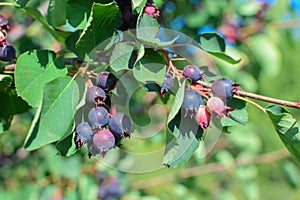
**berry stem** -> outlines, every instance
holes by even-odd
[[[273,103],[281,105],[295,108],[300,109],[300,102],[294,102],[278,99],[261,95],[248,92],[246,92],[241,90],[237,90],[233,93],[238,96],[248,97],[254,99],[267,102]],[[198,83],[206,87],[210,88],[212,84],[202,81],[198,81]]]

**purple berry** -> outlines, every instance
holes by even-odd
[[[235,83],[229,79],[225,78],[221,78],[213,82],[211,89],[212,92],[215,97],[218,97],[224,101],[228,101],[229,100],[233,97],[234,93],[234,89],[233,87]]]
[[[173,84],[173,78],[171,74],[167,73],[166,72],[163,83],[162,82],[162,86],[160,92],[162,95],[164,94],[172,88]]]
[[[89,123],[92,127],[98,126],[103,127],[108,124],[109,118],[109,114],[107,110],[103,107],[95,107],[97,108],[92,108],[88,115],[88,119]]]
[[[16,57],[16,49],[11,45],[7,44],[2,47],[0,47],[0,60],[7,61],[13,61]]]
[[[197,122],[203,130],[207,129],[209,126],[211,118],[211,115],[208,110],[206,106],[204,105],[200,105],[200,106],[197,112],[196,116],[196,120]]]
[[[88,88],[86,95],[86,102],[91,105],[93,106],[97,105],[101,102],[104,102],[106,98],[106,94],[104,90],[102,88],[95,86]]]
[[[112,133],[108,130],[101,130],[94,134],[93,141],[94,148],[95,148],[99,151],[102,156],[105,156],[106,152],[110,150],[110,149],[114,147],[115,143],[115,139]]]
[[[100,73],[99,73],[96,79],[97,86],[102,88],[102,89],[106,91],[114,89],[115,85],[116,85],[117,79],[112,73],[105,71]]]
[[[77,147],[81,147],[83,144],[87,143],[87,142],[92,140],[92,136],[93,132],[90,126],[87,122],[82,122],[78,124],[76,128],[76,135],[75,142],[77,146]]]
[[[144,11],[143,11],[144,13],[149,15],[153,17],[154,18],[158,18],[160,13],[158,8],[151,4],[152,3],[147,3],[145,7],[144,6]]]
[[[226,113],[227,106],[223,103],[225,102],[220,99],[221,98],[215,97],[211,97],[213,98],[208,99],[207,104],[208,109],[211,113],[217,117],[224,117],[224,116]]]
[[[192,81],[194,83],[201,79],[203,74],[203,72],[197,67],[193,65],[187,65],[186,67],[185,65],[183,72],[183,76],[186,78],[190,78]]]
[[[111,118],[109,121],[109,128],[114,135],[124,137],[129,137],[132,131],[132,123],[130,117],[123,113],[115,113]]]
[[[197,91],[190,89],[185,89],[184,95],[183,102],[181,106],[181,108],[185,110],[186,111],[186,115],[189,111],[195,112],[197,111],[202,101],[202,97],[201,96]]]

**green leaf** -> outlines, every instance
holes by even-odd
[[[36,107],[38,106],[42,98],[43,90],[44,85],[49,82],[59,77],[65,76],[67,74],[67,70],[63,62],[57,58],[54,52],[46,50],[35,50],[33,51],[26,52],[20,55],[18,59],[16,64],[15,75],[15,80],[16,88],[18,95],[28,102],[31,106]]]
[[[74,27],[78,29],[83,29],[86,27],[88,19],[90,15],[93,2],[90,0],[84,0],[86,1],[78,0],[69,0],[67,1],[66,12],[67,18],[69,23]]]
[[[225,53],[226,45],[224,40],[221,36],[216,33],[212,32],[207,32],[209,33],[204,33],[197,36],[196,36],[195,40],[200,42],[199,43],[200,47],[207,52],[214,56],[231,64],[236,64],[240,62],[242,60],[236,60],[231,57]]]
[[[33,150],[39,148],[44,145],[51,143],[60,139],[69,132],[69,128],[73,122],[74,116],[79,99],[79,89],[77,84],[71,77],[66,76],[57,79],[45,85],[44,93],[41,111],[38,119],[34,125],[30,134],[25,143],[24,148],[28,150]]]
[[[11,84],[13,80],[12,76],[3,74],[0,74],[0,92],[3,91],[5,91]]]
[[[222,52],[207,52],[214,56],[218,58],[231,64],[236,64],[240,62],[242,60],[240,59],[236,60],[231,57],[228,55]]]
[[[54,26],[60,26],[65,24],[66,22],[66,1],[68,0],[50,0],[49,6],[48,8],[48,12],[50,20],[50,23]]]
[[[159,25],[156,19],[155,19],[149,15],[141,13],[138,20],[137,33],[137,38],[144,43],[150,46],[156,47],[155,48],[168,46],[172,44],[177,40],[179,36],[178,36],[171,40],[172,41],[163,42],[158,38],[156,37],[159,32]]]
[[[144,7],[147,1],[148,0],[132,0],[132,6],[134,10],[138,13],[140,13]]]
[[[286,110],[282,107],[278,105],[271,105],[266,108],[266,111],[268,115],[271,120],[273,125],[277,132],[280,138],[291,154],[294,159],[298,162],[300,163],[300,140],[299,125],[296,120],[294,116],[293,116]]]
[[[54,38],[62,43],[64,43],[66,38],[71,34],[71,32],[67,32],[56,30],[50,25],[48,23],[46,18],[42,15],[38,9],[30,7],[28,7],[20,9],[26,12],[26,13],[43,24],[43,25]]]
[[[226,47],[224,39],[218,34],[213,32],[209,33],[204,33],[199,35],[196,40],[199,40],[199,43],[201,47],[205,50],[209,52],[225,52],[225,49]]]
[[[14,103],[10,94],[6,92],[0,92],[0,133],[1,133],[9,128],[14,114],[15,112],[15,107]]]
[[[92,10],[91,15],[88,20],[88,24],[87,25],[83,31],[76,45],[79,54],[83,57],[87,53],[88,53],[94,48],[102,42],[112,36],[117,26],[117,22],[119,15],[119,11],[118,6],[114,3],[106,4],[102,4],[94,3],[92,7]]]
[[[163,162],[165,166],[172,167],[176,167],[182,164],[188,160],[193,154],[199,146],[200,140],[202,137],[203,131],[194,120],[188,116],[186,117],[182,116],[185,115],[179,111],[175,118],[168,124],[167,133],[166,147]]]
[[[60,155],[69,157],[74,154],[77,150],[74,140],[75,140],[75,133],[72,133],[72,132],[74,128],[73,124],[72,124],[66,135],[61,138],[57,143],[56,145],[56,149],[58,150]]]
[[[229,117],[225,117],[221,118],[221,122],[223,126],[233,126],[237,125],[242,124],[244,125],[248,123],[248,114],[245,108],[246,108],[246,102],[242,100],[234,98],[227,102],[227,103],[228,106],[235,109],[234,110],[229,112]]]
[[[144,66],[141,62],[134,67],[133,72],[134,77],[139,81],[145,83],[149,81],[152,81],[162,83],[164,79],[164,76],[166,72],[166,66],[161,64],[156,63],[150,64],[144,64]]]
[[[26,5],[30,0],[17,0],[17,2],[16,0],[17,4],[21,5],[19,6],[21,7],[25,7]]]
[[[184,96],[184,92],[186,87],[187,82],[186,80],[188,79],[185,79],[182,83],[178,90],[177,90],[173,104],[173,105],[168,115],[168,117],[167,124],[168,124],[175,118],[179,111],[180,111]],[[170,132],[176,137],[179,137],[174,132]]]
[[[123,69],[128,69],[130,59],[134,49],[134,47],[131,43],[123,42],[122,43],[118,43],[115,47],[110,58],[110,64],[111,68],[117,72]]]

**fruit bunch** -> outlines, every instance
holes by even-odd
[[[181,109],[184,114],[184,117],[194,118],[199,125],[203,130],[208,129],[212,115],[216,116],[217,118],[226,116],[229,117],[229,112],[233,110],[233,109],[227,106],[226,103],[228,101],[233,97],[234,93],[239,85],[229,79],[225,78],[221,78],[214,81],[211,86],[209,91],[201,85],[198,81],[202,80],[205,73],[196,66],[192,65],[188,65],[184,67],[183,71],[177,70],[172,72],[175,74],[179,74],[182,78],[188,78],[192,81],[190,85],[185,89]],[[160,93],[165,94],[173,85],[173,77],[170,73],[166,73],[164,81],[162,85]],[[207,100],[203,100],[204,97]]]
[[[114,109],[111,109],[110,96],[111,96],[110,91],[114,89],[117,79],[112,73],[106,71],[99,73],[96,79],[96,86],[88,87],[86,94],[86,104],[91,108],[88,114],[88,122],[82,122],[77,125],[76,129],[76,133],[75,142],[77,147],[81,147],[86,143],[89,152],[89,156],[93,155],[100,154],[104,157],[107,152],[111,149],[116,146],[120,146],[121,140],[126,137],[130,137],[132,130],[132,123],[130,117],[125,114],[120,112],[116,113]]]
[[[13,45],[10,44],[7,40],[7,33],[9,29],[8,20],[4,17],[1,14],[0,16],[0,60],[5,61],[13,62],[16,58],[16,50]]]
[[[98,172],[97,171],[96,176],[99,180],[98,193],[98,198],[102,200],[106,200],[119,199],[124,192],[123,188],[121,186],[117,177],[111,176],[104,172]]]

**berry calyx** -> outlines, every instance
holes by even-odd
[[[172,88],[173,84],[173,78],[171,74],[167,73],[166,72],[163,83],[162,82],[162,86],[160,92],[161,95],[165,94],[167,92]]]
[[[203,72],[197,67],[193,65],[188,65],[186,66],[185,66],[183,71],[183,75],[185,78],[189,78],[191,79],[193,83],[195,83],[202,78]]]
[[[95,105],[99,105],[100,104],[106,100],[106,94],[104,90],[103,89],[96,86],[92,86],[94,87],[91,87],[87,89],[86,98],[87,103],[88,103],[93,106]]]
[[[96,148],[100,153],[100,154],[104,157],[107,152],[108,151],[112,148],[113,148],[115,143],[115,139],[112,133],[108,130],[101,130],[94,134],[93,141],[94,148]]]
[[[181,108],[185,110],[186,111],[186,115],[189,111],[193,112],[196,112],[198,109],[202,101],[202,97],[201,96],[197,91],[190,89],[185,89],[184,95],[183,102],[181,106]]]
[[[101,88],[106,91],[111,90],[113,90],[116,84],[117,80],[117,79],[112,73],[105,71],[100,73],[99,73],[96,79],[97,86]]]
[[[234,86],[238,85],[234,83],[234,82],[227,78],[220,78],[213,82],[212,87],[211,85],[211,90],[214,96],[217,97],[218,97],[224,101],[228,101],[229,100],[233,97],[234,93]]]
[[[113,114],[109,122],[109,128],[112,133],[117,136],[126,137],[130,137],[130,135],[132,131],[132,123],[130,117],[123,113],[119,113],[121,112]]]
[[[109,114],[107,110],[103,107],[95,107],[97,108],[92,108],[88,115],[88,119],[89,123],[93,128],[99,126],[99,127],[103,127],[108,124],[109,118]]]
[[[203,130],[206,130],[209,126],[211,118],[211,114],[210,113],[205,105],[200,105],[199,109],[197,111],[196,117],[196,121]]]

